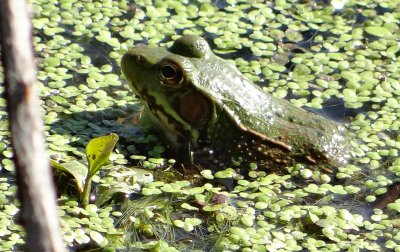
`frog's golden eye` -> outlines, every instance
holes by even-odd
[[[182,69],[176,64],[170,61],[166,61],[161,64],[160,69],[160,76],[162,83],[168,86],[174,86],[180,84],[183,80],[183,76]]]

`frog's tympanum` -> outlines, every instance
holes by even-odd
[[[133,91],[145,105],[157,127],[162,132],[168,145],[180,154],[207,148],[213,151],[218,160],[251,160],[265,167],[273,169],[300,163],[322,166],[335,166],[345,164],[348,157],[346,132],[343,126],[297,107],[284,100],[276,98],[265,92],[240,73],[234,65],[214,55],[204,38],[192,35],[186,35],[176,40],[169,49],[138,45],[123,56],[121,64],[123,73]]]

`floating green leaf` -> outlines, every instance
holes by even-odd
[[[386,27],[374,26],[369,26],[365,28],[365,31],[370,34],[375,36],[380,37],[391,36],[392,34],[392,32],[388,29]]]

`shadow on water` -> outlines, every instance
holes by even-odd
[[[75,144],[84,147],[88,141],[95,137],[112,133],[118,134],[120,138],[128,141],[134,138],[143,136],[142,132],[136,120],[139,116],[141,105],[137,104],[129,104],[125,106],[115,106],[94,112],[90,111],[74,112],[67,114],[58,114],[61,119],[49,125],[50,127],[50,132],[57,134],[78,137]]]

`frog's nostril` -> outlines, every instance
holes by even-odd
[[[145,59],[142,55],[138,55],[135,57],[136,61],[137,62],[141,64],[145,63]]]

